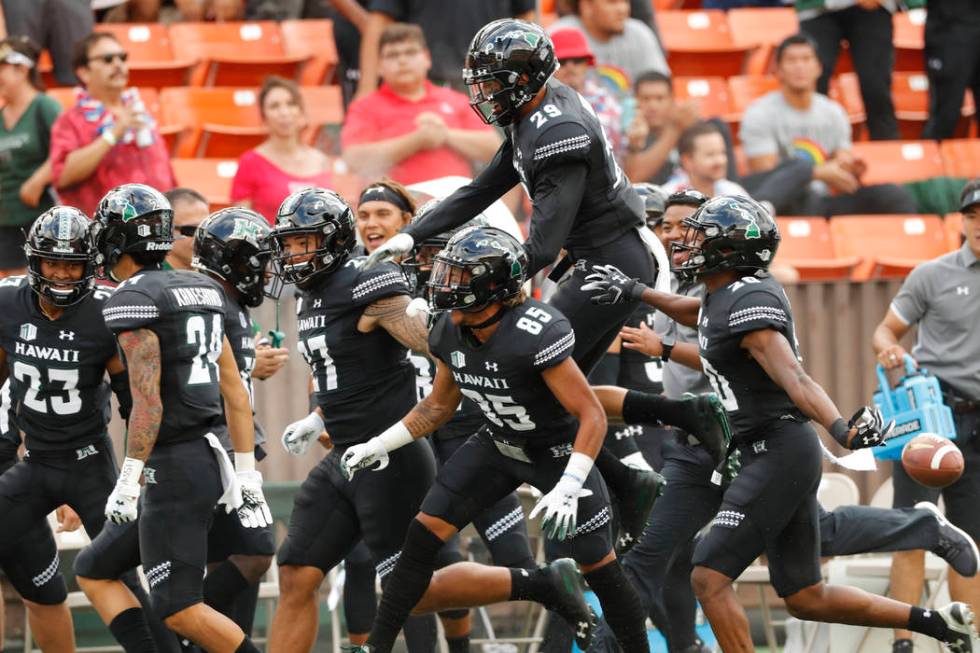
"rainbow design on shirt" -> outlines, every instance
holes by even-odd
[[[596,75],[600,82],[611,92],[619,97],[625,97],[631,94],[631,82],[627,73],[620,68],[609,65],[597,65],[595,68]]]
[[[814,140],[800,137],[793,140],[792,148],[795,156],[811,162],[815,166],[821,165],[827,161],[828,157],[824,149]]]

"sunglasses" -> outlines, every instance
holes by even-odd
[[[116,53],[109,53],[88,58],[89,64],[93,61],[100,61],[108,65],[113,63],[117,59],[121,62],[125,63],[128,59],[128,52],[118,52]]]
[[[174,227],[175,231],[182,236],[186,237],[191,238],[195,236],[199,226],[197,225],[183,225]]]

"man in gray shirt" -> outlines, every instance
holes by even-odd
[[[965,241],[960,249],[918,266],[906,279],[883,320],[875,330],[872,343],[880,364],[888,370],[900,367],[907,352],[898,342],[915,324],[919,327],[911,354],[915,361],[939,379],[948,405],[952,408],[957,431],[957,445],[964,455],[965,471],[959,480],[941,491],[949,520],[976,540],[980,540],[980,451],[980,330],[980,178],[966,184],[960,196]],[[894,556],[891,577],[891,595],[898,600],[920,597],[924,576],[924,559],[921,552],[909,552]],[[941,490],[928,489],[912,481],[899,463],[893,469],[894,507],[910,506],[920,501],[937,501]],[[980,607],[980,577],[966,578],[952,572],[948,580],[952,599],[968,602],[975,611]],[[907,652],[912,649],[910,633],[896,630],[895,651]]]

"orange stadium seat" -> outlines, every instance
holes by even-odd
[[[859,256],[837,257],[827,220],[821,217],[785,217],[777,219],[781,239],[775,260],[780,263],[792,265],[798,272],[802,281],[818,281],[847,279],[861,260]]]
[[[191,187],[200,192],[206,197],[213,211],[230,206],[230,195],[232,179],[237,171],[238,164],[236,160],[199,158],[201,159],[173,158],[172,165],[176,179],[179,186]]]
[[[680,101],[693,100],[699,104],[702,117],[707,118],[717,117],[727,119],[732,113],[727,83],[724,77],[680,77],[676,76],[672,79],[675,98]]]
[[[739,133],[740,121],[748,106],[754,101],[765,94],[779,89],[779,84],[776,78],[772,76],[751,75],[733,76],[728,79],[728,93],[731,110],[731,119],[727,121],[731,127],[732,135],[736,142],[740,141]]]
[[[944,163],[945,175],[953,177],[973,178],[980,174],[980,139],[952,139],[944,141],[940,145],[940,151]]]
[[[852,274],[852,279],[860,281],[872,278],[897,277],[905,276],[920,262],[934,258],[948,251],[946,231],[941,219],[934,215],[866,215],[862,216],[837,216],[830,219],[830,228],[837,254],[846,257],[857,256],[863,258]]]
[[[310,58],[301,73],[299,82],[303,85],[316,86],[333,79],[338,60],[333,33],[333,21],[328,19],[284,20],[280,25],[284,43],[285,54],[290,55],[306,56]]]
[[[926,16],[926,9],[915,9],[905,12],[896,12],[893,16],[893,25],[894,29],[893,40],[895,51],[894,71],[919,72],[924,72],[924,28]]]
[[[944,225],[946,234],[947,244],[950,251],[958,249],[962,246],[963,240],[963,217],[961,213],[957,212],[948,214],[944,218]]]
[[[667,55],[668,62],[674,75],[685,76],[729,76],[741,74],[744,68],[746,56],[756,46],[739,44],[734,41],[725,13],[719,10],[669,10],[656,12],[655,16]]]
[[[861,179],[862,184],[903,183],[923,180],[944,175],[943,161],[937,143],[933,141],[877,141],[853,143],[853,155],[867,162],[868,169]]]
[[[278,24],[272,21],[251,22],[203,23],[176,23],[170,27],[170,35],[181,51],[202,61],[192,75],[192,84],[212,86],[259,86],[265,77],[273,74],[298,80],[299,74],[309,55],[287,55],[282,42],[282,36]]]
[[[197,155],[204,125],[251,128],[253,133],[260,133],[263,129],[257,104],[258,94],[255,88],[213,88],[177,87],[163,89],[160,94],[161,124],[170,127],[178,126],[190,130],[186,137],[180,139],[177,145],[177,155],[183,157],[192,157]]]
[[[198,62],[197,58],[184,53],[180,56],[176,55],[168,28],[164,24],[152,23],[108,23],[98,25],[97,31],[112,33],[130,55],[129,62],[130,83],[135,86],[161,88],[165,86],[175,86],[189,83],[192,70]]]
[[[775,47],[786,37],[796,33],[799,29],[796,11],[790,7],[772,7],[770,8],[733,8],[728,13],[728,19],[731,29],[733,41],[739,45],[750,46],[759,46],[749,56],[746,66],[746,73],[759,75],[768,74],[773,61]]]

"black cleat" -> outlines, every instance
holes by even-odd
[[[575,561],[569,558],[562,558],[549,563],[543,570],[553,589],[553,601],[545,607],[559,614],[573,628],[575,640],[581,650],[587,650],[597,623],[597,617],[585,599],[583,579]]]
[[[914,505],[916,509],[929,510],[933,515],[939,524],[939,541],[936,547],[932,549],[935,554],[947,562],[952,569],[958,574],[965,577],[971,577],[977,574],[980,563],[980,553],[973,538],[957,527],[951,524],[939,510],[937,506],[931,502],[923,501]]]
[[[628,482],[621,492],[624,496],[616,495],[620,526],[616,546],[616,555],[624,555],[638,541],[645,527],[650,512],[658,496],[662,494],[667,483],[665,478],[656,471],[627,466]]]
[[[954,602],[936,611],[948,626],[948,631],[944,641],[944,648],[951,653],[975,653],[980,651],[980,644],[974,624],[974,615],[967,604],[959,602]]]
[[[688,403],[693,413],[691,422],[693,427],[688,431],[711,455],[716,466],[721,464],[727,457],[729,445],[732,439],[732,434],[726,411],[716,393],[707,393],[696,395],[688,393],[680,400]]]

